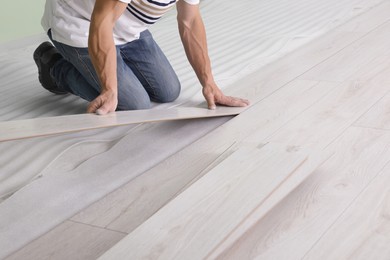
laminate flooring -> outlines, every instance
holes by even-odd
[[[92,259],[102,255],[108,259],[130,259],[132,252],[141,252],[138,259],[147,256],[151,259],[200,259],[205,258],[216,259],[389,259],[388,241],[390,241],[388,210],[388,198],[390,153],[389,110],[389,64],[390,20],[386,14],[390,9],[390,1],[382,1],[379,5],[292,53],[245,78],[239,87],[226,89],[228,93],[251,97],[254,102],[250,108],[97,202],[81,211],[59,227],[42,236],[11,255],[9,259],[21,259],[28,254],[37,260],[58,242],[71,246],[72,233],[78,234],[77,240],[88,241],[82,250],[75,241],[72,247]],[[286,174],[317,153],[322,159],[306,166],[303,177],[295,179],[294,184],[262,186],[275,178],[281,181]],[[88,232],[81,234],[75,231],[79,225],[104,230],[101,240],[91,241]],[[268,182],[261,182],[263,175],[249,175],[244,169],[250,166],[269,169],[261,172]],[[224,201],[224,195],[233,187],[247,191]],[[260,195],[248,191],[265,192],[274,196],[263,207],[257,207],[266,194]],[[69,247],[57,256],[66,256],[73,250]],[[241,186],[233,179],[241,177],[246,184]],[[105,244],[99,252],[94,247],[100,243]],[[109,248],[125,235],[130,234],[109,250]],[[241,163],[231,163],[238,157],[243,158]],[[282,154],[284,159],[280,161],[275,158]],[[274,147],[290,147],[280,151]],[[267,154],[267,147],[273,147]],[[60,239],[65,231],[66,237]]]

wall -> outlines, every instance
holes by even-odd
[[[0,10],[0,43],[36,34],[43,32],[40,22],[43,11],[45,0],[28,0],[14,1],[0,0],[2,4],[2,8]]]

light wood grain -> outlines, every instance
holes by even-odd
[[[361,117],[354,125],[358,126],[376,128],[390,130],[390,95],[388,94],[371,108],[368,112]]]
[[[229,249],[219,256],[219,259],[301,259],[314,244],[339,217],[344,211],[390,160],[390,133],[386,131],[356,128],[350,128],[328,148],[328,152],[335,152],[334,156],[320,167],[296,189],[278,205],[274,208],[258,223]],[[338,241],[344,238],[339,236]]]
[[[389,34],[390,28],[390,22],[385,23],[369,33],[360,40],[355,42],[332,57],[331,57],[315,67],[300,77],[300,79],[313,80],[326,80],[343,82],[349,78],[363,66],[377,57],[390,54],[390,50],[388,47],[390,43],[390,38]]]
[[[106,226],[115,227],[119,230],[131,231],[166,203],[176,196],[187,185],[207,171],[208,167],[212,168],[218,164],[218,158],[223,158],[234,150],[229,150],[236,140],[231,136],[238,136],[240,140],[250,132],[239,133],[234,126],[229,124],[229,128],[225,128],[199,141],[147,172],[142,176],[80,214],[76,218],[88,222],[92,222]],[[365,35],[361,32],[353,33],[348,32],[348,22],[344,30],[344,26],[339,27],[339,31],[334,31],[294,52],[275,63],[268,66],[259,72],[254,73],[245,80],[249,84],[241,84],[227,89],[228,93],[246,96],[252,100],[265,98],[274,91],[281,87],[323,60],[331,56]],[[261,131],[265,129],[263,133],[266,137],[268,131],[274,131],[296,114],[285,114],[279,111],[294,111],[293,107],[306,109],[309,103],[316,102],[321,95],[325,96],[326,92],[320,92],[317,97],[314,92],[321,90],[313,88],[312,92],[313,96],[308,93],[303,93],[300,99],[290,99],[289,107],[277,107],[279,101],[283,104],[282,100],[275,101],[275,105],[270,107],[268,113],[254,112],[249,117],[237,122],[238,125],[246,121],[256,121],[251,119],[257,115],[271,114],[269,118],[264,117],[264,129],[260,126],[251,128],[254,131]],[[188,175],[181,175],[175,172],[188,166]],[[279,117],[278,113],[284,114],[286,118]],[[291,88],[291,84],[284,86]],[[308,95],[312,100],[306,99]]]
[[[276,62],[249,76],[245,79],[246,84],[239,84],[233,88],[226,90],[231,94],[239,94],[248,97],[251,101],[264,99],[275,91],[276,95],[270,107],[266,105],[268,112],[249,110],[232,120],[232,122],[196,142],[179,153],[153,168],[127,185],[75,216],[75,220],[126,232],[130,232],[183,190],[186,186],[204,174],[204,170],[218,160],[223,153],[229,154],[229,149],[237,140],[241,140],[253,131],[263,132],[264,136],[268,136],[292,118],[306,109],[327,93],[328,89],[335,86],[315,83],[311,86],[318,84],[318,87],[311,88],[304,81],[300,82],[288,83],[317,64],[364,36],[364,33],[351,33],[342,31],[336,32],[334,31]],[[302,90],[298,90],[294,85],[309,87],[306,93]],[[190,164],[186,175],[178,174],[183,168],[187,168]],[[260,116],[265,118],[262,120],[252,120]],[[297,95],[293,98],[294,94],[302,91],[301,95]],[[298,109],[297,114],[289,113]],[[287,117],[278,117],[283,114]],[[281,93],[287,90],[292,90],[287,92]]]
[[[6,258],[8,260],[27,259],[32,260],[57,259],[55,260],[81,259],[79,260],[95,259],[102,254],[125,236],[125,234],[69,221],[66,221],[41,237],[40,239],[34,241],[19,251]]]
[[[311,152],[304,164],[300,167],[271,193],[270,193],[265,201],[258,207],[237,227],[216,247],[213,250],[207,257],[207,259],[215,259],[227,249],[230,247],[249,231],[254,226],[279,203],[283,201],[287,196],[303,182],[323,163],[327,161],[333,154],[329,153],[317,153]],[[289,150],[298,150],[303,149],[300,147],[288,146]]]
[[[72,218],[73,220],[125,232],[130,232],[143,222],[163,205],[189,186],[239,148],[242,140],[253,132],[264,138],[269,136],[290,120],[314,104],[338,84],[325,82],[325,83],[309,81],[296,81],[276,92],[268,98],[250,108],[221,127],[142,175],[88,208],[84,210]],[[256,143],[262,143],[259,137]],[[186,174],[180,173],[186,168]]]
[[[199,108],[174,108],[161,110],[153,109],[146,110],[124,111],[117,112],[102,116],[98,116],[93,114],[87,114],[31,119],[0,122],[0,141],[5,141],[42,136],[73,132],[78,131],[131,124],[153,122],[172,120],[179,120],[214,117],[237,115],[246,109],[244,108],[224,107],[219,107],[215,110],[211,110]]]
[[[300,168],[307,159],[307,153],[298,149],[293,149],[268,144],[260,148],[241,148],[230,156],[224,161],[149,219],[101,257],[101,259],[125,259],[130,255],[135,259],[201,259],[207,256],[215,246],[225,239],[227,235],[265,201],[269,195]]]
[[[353,203],[331,227],[325,234],[306,255],[304,259],[352,259],[361,260],[372,259],[383,260],[390,259],[390,163],[386,168],[378,175],[358,197]]]
[[[318,149],[323,149],[342,133],[386,94],[389,90],[386,85],[375,82],[348,82],[350,81],[341,84],[325,97],[294,120],[283,127],[267,140],[269,141],[286,143],[298,145],[304,145]],[[247,139],[254,143],[257,139],[257,132]]]
[[[337,31],[360,32],[369,32],[373,30],[377,27],[386,22],[390,20],[389,16],[390,8],[390,3],[387,1],[381,1],[383,2],[373,7],[369,10],[355,17],[349,21],[338,28],[334,29]],[[356,9],[360,9],[362,7],[358,5]]]

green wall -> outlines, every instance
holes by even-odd
[[[16,1],[12,0],[8,1],[2,0],[2,6],[0,9],[0,43],[36,34],[43,32],[40,22],[43,12],[45,0],[26,0]]]

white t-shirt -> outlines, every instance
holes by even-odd
[[[44,14],[42,20],[42,26],[46,32],[50,29],[54,40],[75,47],[88,47],[88,35],[91,15],[95,4],[95,0],[46,0]],[[128,4],[127,9],[117,21],[113,32],[114,40],[116,45],[127,43],[139,38],[140,33],[154,23],[164,14],[174,6],[178,0],[117,0]],[[199,0],[181,0],[194,5],[199,4]]]

